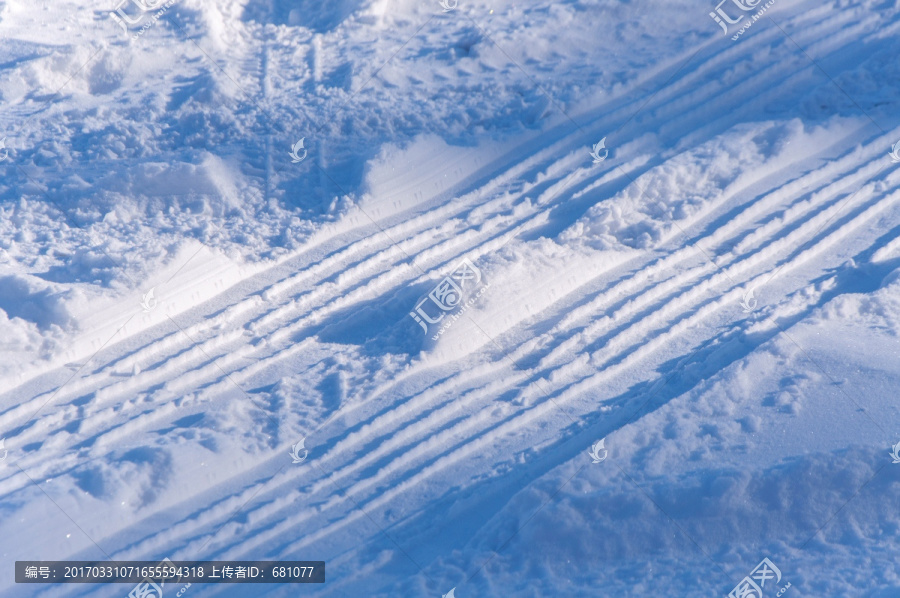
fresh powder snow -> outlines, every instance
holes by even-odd
[[[900,76],[900,3],[869,0],[533,0],[0,0],[0,597],[458,597],[900,597]],[[80,579],[63,563],[316,562],[316,579],[156,579]]]

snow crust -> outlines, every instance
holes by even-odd
[[[900,145],[900,4],[870,0],[779,0],[735,41],[709,16],[716,4],[673,0],[452,1],[398,0],[176,0],[146,15],[131,1],[125,13],[142,21],[124,31],[112,16],[114,2],[8,0],[0,2],[0,474],[0,596],[123,596],[132,588],[117,584],[16,585],[12,565],[21,560],[326,560],[326,584],[192,584],[186,596],[447,596],[657,596],[725,596],[765,557],[779,566],[783,595],[887,597],[900,594],[895,555],[900,535],[900,469],[890,454],[900,438],[900,165],[889,153]],[[290,448],[303,438],[309,457],[292,464]],[[599,463],[588,452],[602,438],[607,454]]]

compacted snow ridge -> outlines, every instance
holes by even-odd
[[[893,0],[642,0],[97,0],[0,0],[0,596],[45,597],[689,597],[900,597],[900,115],[900,3]],[[25,583],[16,579],[16,561],[165,561],[325,561],[325,583]]]

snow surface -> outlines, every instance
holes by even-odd
[[[13,564],[23,560],[326,560],[326,583],[302,585],[192,584],[184,596],[456,597],[725,596],[766,557],[783,575],[762,588],[767,596],[900,596],[900,469],[889,453],[900,440],[900,6],[898,0],[776,0],[760,17],[722,29],[709,15],[716,3],[675,0],[446,1],[430,0],[169,0],[124,32],[110,12],[139,16],[138,1],[0,0],[0,596],[126,596],[129,585],[16,585]],[[430,298],[448,279],[462,284],[462,307],[443,313]],[[412,316],[418,306],[439,322],[424,329]],[[293,464],[291,447],[303,438],[309,455]],[[602,438],[608,453],[596,464],[588,452]],[[595,162],[590,153],[602,139],[609,154]],[[303,160],[293,162],[290,151],[302,138]],[[736,0],[721,9],[740,15]]]

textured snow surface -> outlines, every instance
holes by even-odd
[[[735,0],[717,6],[734,20],[726,36],[713,18],[715,0],[533,0],[399,0],[175,0],[142,14],[138,0],[0,0],[0,596],[127,596],[129,584],[24,585],[14,583],[15,560],[325,560],[325,584],[193,584],[183,596],[455,597],[726,596],[766,557],[781,570],[762,596],[900,596],[900,467],[889,454],[900,437],[900,7],[896,0],[777,0],[756,20]],[[293,464],[290,451],[302,438],[309,457]],[[124,29],[111,14],[118,8],[136,23]]]

